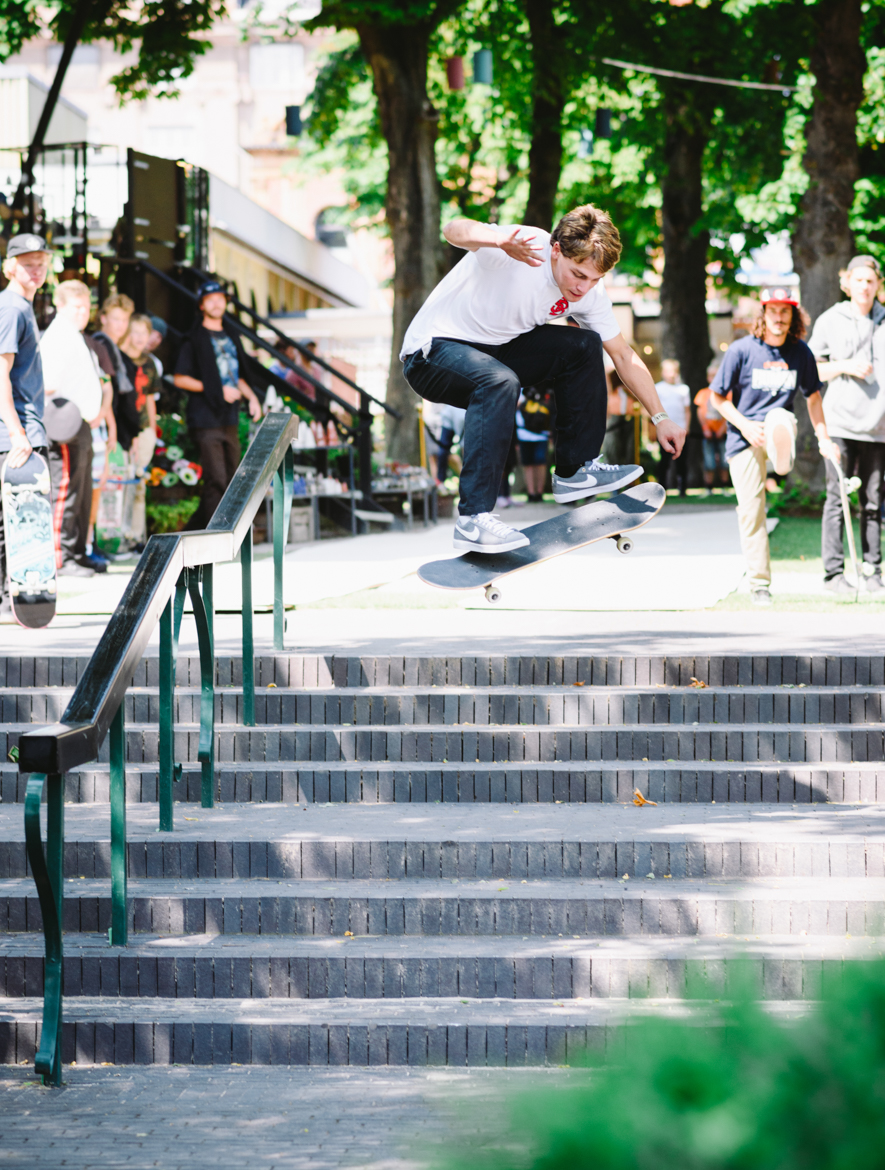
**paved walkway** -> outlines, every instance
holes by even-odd
[[[414,1070],[402,1069],[332,1070],[253,1066],[238,1068],[65,1068],[65,1086],[46,1090],[35,1079],[32,1068],[0,1068],[0,1167],[27,1167],[31,1170],[145,1170],[159,1166],[163,1170],[225,1170],[242,1166],[257,1170],[333,1170],[338,1167],[370,1167],[374,1170],[409,1170],[431,1164],[440,1142],[449,1140],[461,1101],[495,1097],[500,1090],[523,1088],[535,1077],[570,1079],[585,1075],[567,1070]]]

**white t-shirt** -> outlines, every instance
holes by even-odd
[[[85,342],[83,336],[69,320],[57,313],[39,342],[45,391],[72,401],[78,408],[83,419],[89,423],[98,416],[102,402],[102,390],[96,358]]]
[[[429,344],[434,336],[499,346],[554,318],[571,315],[585,328],[595,330],[604,342],[619,335],[620,331],[602,280],[577,302],[568,302],[552,277],[550,234],[539,229],[520,226],[520,232],[535,236],[534,243],[542,246],[542,265],[534,267],[513,259],[499,249],[486,247],[467,253],[436,287],[412,321],[406,333],[400,356],[401,360]],[[510,235],[517,225],[496,225],[492,229],[503,235]]]
[[[672,420],[681,426],[686,426],[689,418],[690,402],[690,394],[689,387],[683,383],[671,384],[661,380],[655,385],[664,410]]]

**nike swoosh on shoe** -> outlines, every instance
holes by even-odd
[[[468,539],[476,539],[480,534],[478,527],[475,527],[471,530],[459,526],[458,531],[460,535],[462,535]]]

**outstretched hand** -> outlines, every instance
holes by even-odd
[[[542,251],[541,245],[533,245],[534,235],[520,239],[518,237],[520,229],[516,228],[508,237],[500,242],[499,246],[509,257],[533,267],[541,266],[543,262],[538,254]]]
[[[656,437],[660,446],[671,455],[678,458],[681,454],[686,436],[686,430],[668,418],[655,425]]]

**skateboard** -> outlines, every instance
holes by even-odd
[[[849,501],[849,494],[860,487],[861,481],[857,476],[846,479],[839,462],[831,460],[836,471],[839,484],[842,509],[848,543],[849,555],[855,580],[855,591],[859,590],[860,586],[861,575],[857,559],[856,547]]]
[[[652,520],[662,508],[667,497],[664,487],[656,483],[644,483],[612,496],[606,500],[597,500],[523,529],[530,541],[529,545],[506,553],[487,555],[473,552],[423,565],[418,570],[418,578],[431,585],[445,589],[460,590],[484,587],[487,601],[493,604],[501,600],[502,592],[496,583],[499,578],[605,538],[615,539],[619,552],[628,553],[635,547],[632,532]]]
[[[50,473],[46,462],[37,452],[33,452],[23,467],[12,468],[5,462],[0,479],[5,536],[6,562],[10,598],[14,616],[21,625],[30,628],[45,627],[55,616],[57,595],[56,562],[50,493]]]

